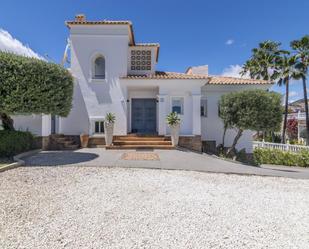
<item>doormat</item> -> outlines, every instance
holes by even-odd
[[[151,152],[126,152],[128,153],[124,153],[121,157],[122,160],[139,160],[152,161],[159,160],[159,158],[158,154]]]

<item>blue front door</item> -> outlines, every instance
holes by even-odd
[[[132,99],[132,132],[135,133],[149,134],[157,132],[156,131],[156,99]]]

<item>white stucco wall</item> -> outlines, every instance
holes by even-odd
[[[59,117],[58,126],[58,133],[60,133],[68,135],[79,135],[83,133],[88,135],[89,129],[89,120],[87,111],[83,97],[77,80],[75,80],[74,86],[73,99],[72,108],[69,115],[66,117]]]
[[[71,71],[78,83],[84,99],[86,109],[89,117],[103,118],[107,112],[112,112],[116,114],[115,134],[126,134],[127,130],[126,113],[126,97],[119,83],[119,77],[127,75],[128,42],[129,44],[128,29],[126,25],[96,25],[90,26],[84,25],[82,26],[76,26],[72,27],[70,36],[71,42]],[[94,59],[99,55],[105,56],[106,79],[92,79],[92,67]]]
[[[207,85],[202,88],[202,96],[207,98],[207,117],[201,117],[202,140],[211,140],[216,141],[217,146],[222,143],[223,129],[223,124],[221,120],[218,115],[218,103],[222,95],[235,91],[239,91],[253,89],[260,89],[267,90],[271,85]],[[245,148],[248,153],[252,152],[252,138],[253,132],[246,130],[241,137],[236,148],[239,150]],[[228,130],[226,134],[225,141],[225,146],[231,146],[231,145],[236,134],[236,131],[232,130]]]
[[[14,123],[14,127],[16,130],[27,131],[28,131],[34,134],[34,135],[41,136],[42,132],[42,116],[40,115],[15,115],[17,116],[12,116]]]

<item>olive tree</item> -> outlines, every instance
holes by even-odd
[[[246,90],[248,91],[234,92],[222,96],[219,102],[219,111],[221,119],[227,128],[235,129],[237,132],[231,147],[227,150],[227,155],[230,155],[234,151],[238,141],[242,135],[244,130],[265,131],[275,131],[280,130],[280,126],[282,119],[282,115],[281,96],[277,93],[260,90]]]
[[[49,114],[63,116],[68,116],[72,106],[73,84],[73,79],[69,71],[59,65],[36,59],[5,52],[0,52],[0,120],[2,120],[3,128],[9,130],[14,130],[13,121],[10,117],[10,115],[22,114]]]

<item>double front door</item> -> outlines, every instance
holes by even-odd
[[[132,122],[132,133],[151,134],[156,133],[156,99],[132,99],[132,106],[131,104],[132,112],[131,118]]]

